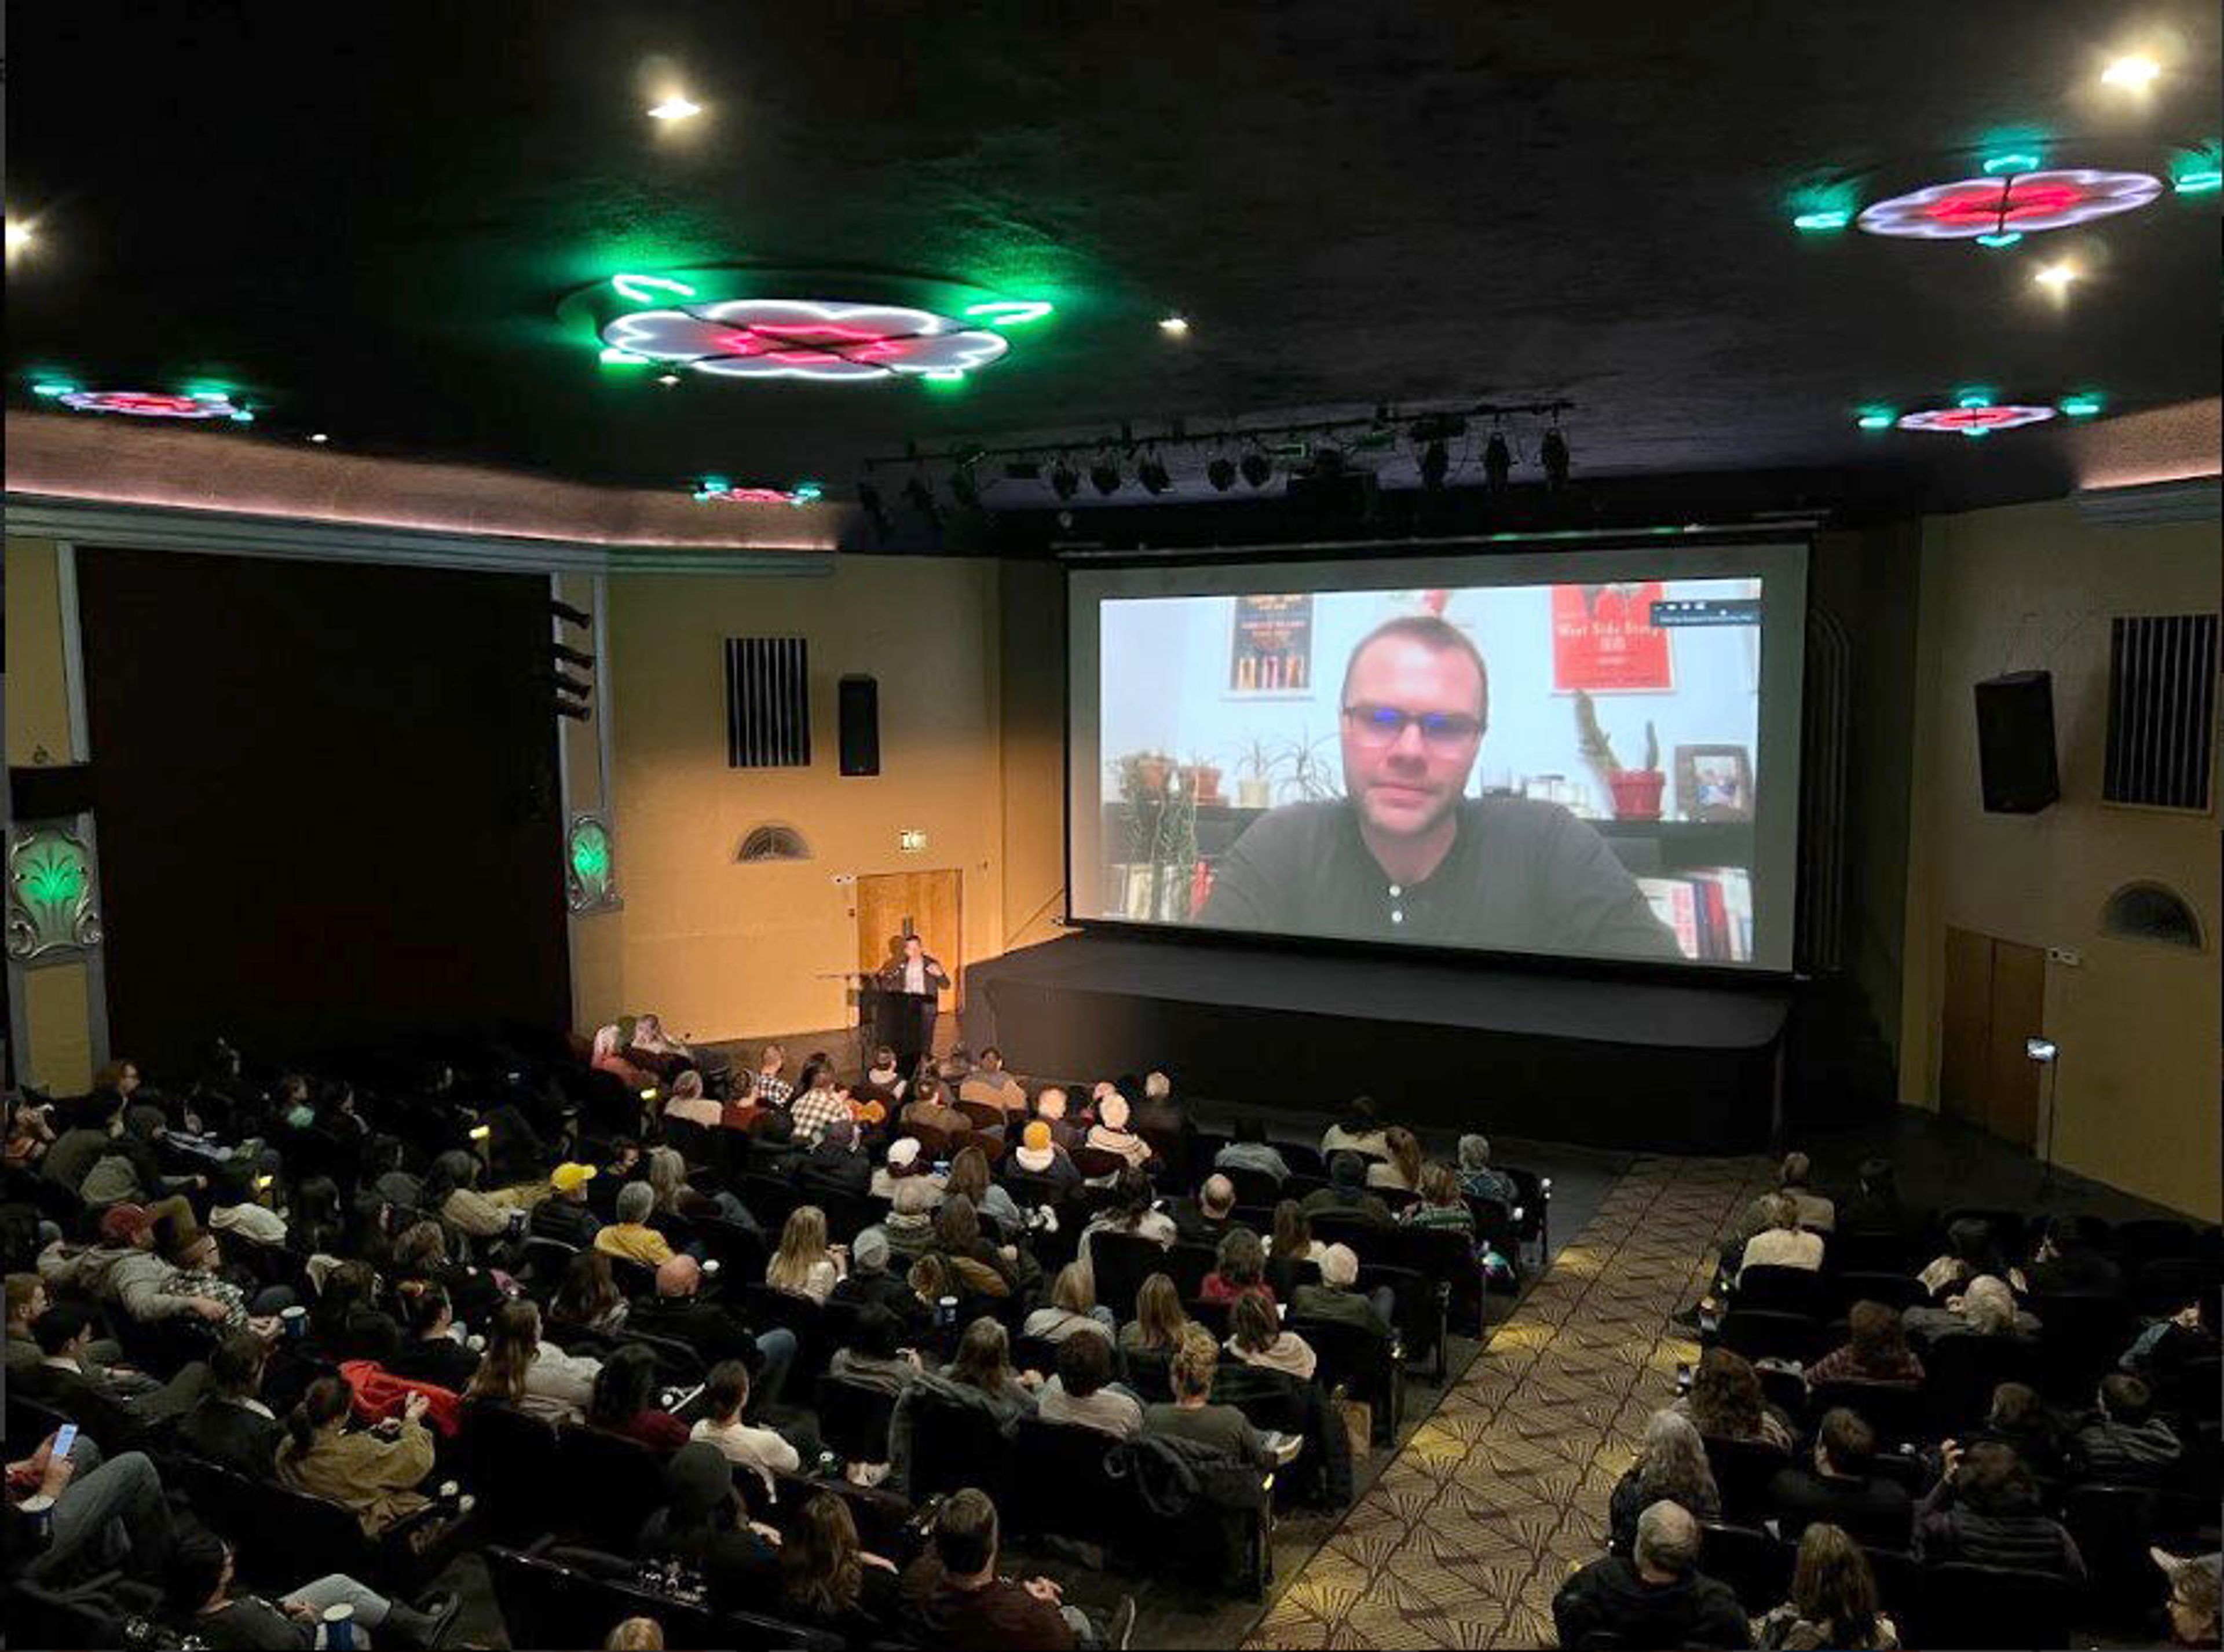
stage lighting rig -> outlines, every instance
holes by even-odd
[[[1156,450],[1153,449],[1143,455],[1138,461],[1136,466],[1137,479],[1147,492],[1153,496],[1164,494],[1172,485],[1170,473]]]
[[[1100,494],[1108,497],[1117,491],[1121,484],[1122,478],[1117,464],[1108,455],[1100,456],[1091,465],[1089,473],[1090,482]]]
[[[972,465],[961,465],[951,473],[948,484],[951,497],[961,508],[969,510],[977,510],[981,504],[979,486]]]
[[[1271,478],[1273,472],[1272,464],[1262,452],[1254,448],[1243,455],[1239,466],[1242,478],[1248,486],[1254,490],[1263,487]]]
[[[1432,492],[1442,489],[1449,472],[1450,459],[1446,444],[1441,440],[1431,440],[1424,448],[1417,463],[1423,489]]]
[[[856,490],[858,503],[874,528],[876,540],[885,541],[889,535],[891,524],[883,497],[876,486],[868,481],[859,483]]]
[[[1548,429],[1542,439],[1540,458],[1548,486],[1557,490],[1568,483],[1570,463],[1570,453],[1565,436],[1556,424]]]
[[[1205,472],[1208,482],[1216,491],[1224,493],[1231,488],[1236,478],[1236,465],[1223,454],[1216,454],[1207,465]]]
[[[593,623],[591,614],[559,600],[552,599],[549,604],[552,614],[566,624],[583,629],[590,628]]]
[[[1494,429],[1486,444],[1483,458],[1483,466],[1487,484],[1493,491],[1502,491],[1508,484],[1513,462],[1510,446],[1502,430]]]
[[[1050,474],[1050,483],[1053,491],[1061,501],[1071,500],[1077,490],[1081,478],[1062,455],[1053,467]]]
[[[932,489],[922,474],[914,474],[906,484],[902,491],[905,501],[930,525],[939,525],[941,512]]]

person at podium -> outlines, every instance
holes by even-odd
[[[1217,864],[1200,924],[1234,929],[1343,936],[1513,951],[1680,959],[1680,948],[1599,832],[1561,806],[1532,799],[1464,796],[1488,723],[1488,673],[1478,649],[1461,630],[1432,615],[1392,618],[1362,638],[1349,658],[1339,702],[1344,798],[1285,805],[1256,820]]]
[[[922,939],[914,933],[902,936],[900,956],[892,958],[875,976],[875,984],[883,990],[924,996],[918,1007],[916,1023],[903,1029],[919,1041],[914,1048],[899,1048],[897,1053],[904,1070],[910,1071],[920,1055],[932,1055],[938,1010],[935,995],[951,985],[951,979],[941,963],[926,952]]]

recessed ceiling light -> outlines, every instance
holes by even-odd
[[[1157,325],[1161,332],[1172,337],[1185,337],[1190,330],[1190,325],[1186,319],[1178,313],[1161,317]]]
[[[318,432],[310,434],[307,439],[312,444],[321,445],[328,443],[330,440],[329,436],[326,433]]]
[[[5,251],[11,257],[29,247],[35,239],[35,231],[30,224],[10,217],[5,222]]]
[[[674,93],[647,111],[650,117],[663,121],[676,121],[689,118],[701,112],[700,106],[682,95]]]
[[[2042,268],[2032,276],[2035,282],[2059,291],[2064,289],[2080,275],[2075,266],[2066,262],[2058,262]]]
[[[2103,85],[2128,89],[2143,89],[2153,82],[2161,72],[2160,66],[2152,57],[2143,54],[2130,54],[2115,59],[2107,66],[2101,77]]]

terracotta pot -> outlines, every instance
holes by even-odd
[[[1137,759],[1137,772],[1140,787],[1144,794],[1154,796],[1165,795],[1174,770],[1174,765],[1169,758],[1146,756]]]
[[[1617,820],[1659,820],[1666,777],[1663,770],[1651,769],[1644,770],[1614,770],[1606,776],[1613,799],[1614,816]]]

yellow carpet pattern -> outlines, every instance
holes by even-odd
[[[1640,1159],[1609,1193],[1597,1217],[1567,1246],[1350,1516],[1291,1583],[1245,1642],[1248,1648],[1420,1649],[1553,1646],[1551,1598],[1572,1567],[1602,1553],[1611,1487],[1633,1460],[1649,1413],[1672,1399],[1677,1364],[1697,1358],[1696,1345],[1669,1317],[1694,1301],[1708,1282],[1709,1243],[1765,1186],[1760,1160]]]

